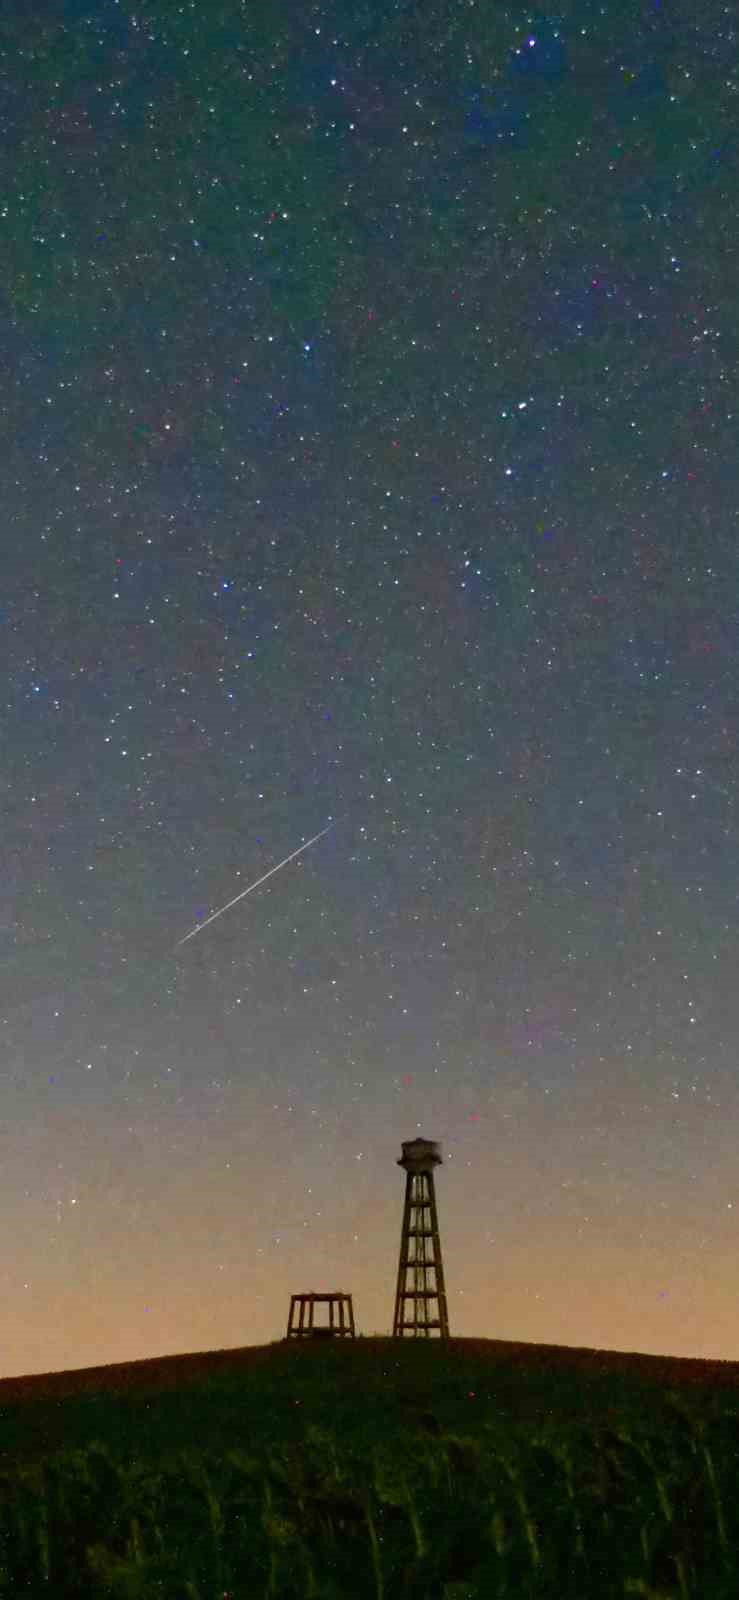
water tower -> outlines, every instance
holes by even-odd
[[[402,1143],[402,1156],[397,1163],[406,1170],[406,1185],[393,1328],[393,1337],[429,1337],[436,1333],[442,1338],[449,1338],[448,1315],[435,1196],[433,1170],[442,1160],[437,1142],[421,1138]]]

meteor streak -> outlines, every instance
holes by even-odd
[[[233,899],[206,919],[204,922],[200,923],[178,942],[175,948],[186,942],[213,921],[262,884],[270,877],[298,856],[327,833],[336,824],[332,821],[328,826],[293,852]]]

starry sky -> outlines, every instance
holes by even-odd
[[[400,1143],[420,1135],[441,1141],[436,1187],[452,1334],[694,1356],[739,1358],[737,739],[739,735],[737,449],[739,76],[732,7],[703,0],[563,0],[557,12],[439,0],[147,0],[41,0],[0,20],[0,321],[3,553],[0,593],[0,1040],[1,1376],[267,1342],[284,1336],[292,1292],[351,1292],[358,1332],[391,1332],[404,1188]],[[331,822],[315,845],[185,944],[184,935]]]

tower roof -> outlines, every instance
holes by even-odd
[[[397,1164],[402,1166],[405,1170],[415,1172],[430,1171],[443,1160],[440,1153],[439,1142],[419,1137],[413,1140],[402,1142],[402,1157],[398,1159]]]

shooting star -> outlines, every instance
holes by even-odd
[[[271,869],[254,883],[221,908],[207,918],[204,922],[200,923],[185,936],[177,942],[176,948],[187,941],[243,898],[252,892],[283,867],[310,847],[335,826],[333,820],[327,827],[290,854],[286,858]]]

